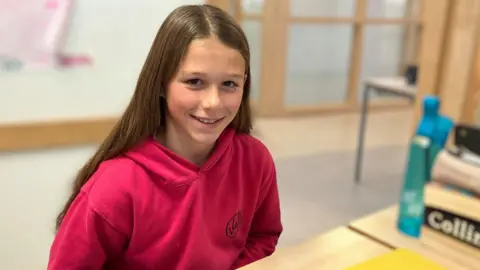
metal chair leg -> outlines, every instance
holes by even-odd
[[[369,96],[370,88],[369,86],[365,86],[363,94],[361,109],[361,118],[360,122],[358,139],[357,146],[356,161],[355,168],[355,172],[354,179],[356,183],[359,183],[361,178],[363,159],[364,143],[365,137],[366,121],[368,110]]]

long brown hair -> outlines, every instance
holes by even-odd
[[[165,126],[166,103],[165,96],[168,85],[178,71],[181,62],[187,51],[189,45],[193,40],[214,36],[226,45],[239,51],[245,60],[247,77],[245,83],[242,101],[238,113],[230,125],[238,132],[250,134],[252,127],[251,111],[249,100],[251,79],[250,72],[250,53],[247,39],[241,28],[229,14],[219,8],[208,5],[186,5],[177,8],[169,14],[161,26],[154,40],[138,79],[135,91],[129,104],[118,122],[93,156],[79,171],[73,184],[72,193],[56,220],[57,231],[71,204],[79,193],[82,187],[95,172],[103,161],[114,158],[129,150],[157,130],[163,131]]]

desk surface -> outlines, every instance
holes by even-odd
[[[365,83],[366,85],[377,89],[383,91],[387,92],[391,92],[404,95],[414,99],[416,95],[416,85],[409,85],[404,77],[374,77],[366,80]]]
[[[319,269],[340,270],[352,266],[393,250],[372,240],[345,227],[339,227],[299,245],[285,248],[280,248],[271,256],[241,268],[243,270],[264,270],[268,269],[285,270],[306,270]]]
[[[408,237],[400,233],[396,228],[397,206],[394,206],[357,220],[350,224],[350,228],[366,235],[378,241],[394,248],[407,248],[425,256],[450,269],[479,269],[480,263],[480,251],[460,242],[443,235],[426,227],[422,228],[422,235],[420,239],[416,239]],[[427,204],[434,206],[440,206],[454,212],[475,218],[480,218],[480,201],[476,199],[472,199],[455,192],[449,191],[435,185],[431,185],[426,188],[425,200]]]

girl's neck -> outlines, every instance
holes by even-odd
[[[163,132],[157,132],[154,138],[164,146],[169,149],[176,154],[181,157],[200,167],[204,164],[209,157],[215,145],[203,145],[196,143],[186,134],[182,132],[177,132],[174,127],[169,127]]]

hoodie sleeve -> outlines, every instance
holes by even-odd
[[[252,223],[246,245],[232,268],[236,269],[268,256],[270,256],[275,250],[279,238],[282,232],[283,228],[281,220],[280,206],[275,167],[272,159],[267,170],[271,172],[270,173],[260,191],[260,202],[254,217]]]
[[[120,254],[127,243],[127,236],[109,223],[106,218],[94,209],[89,203],[86,193],[80,193],[70,207],[68,212],[63,221],[53,242],[50,252],[48,270],[61,270],[68,269],[72,270],[89,269],[102,269],[108,258],[114,257]]]

